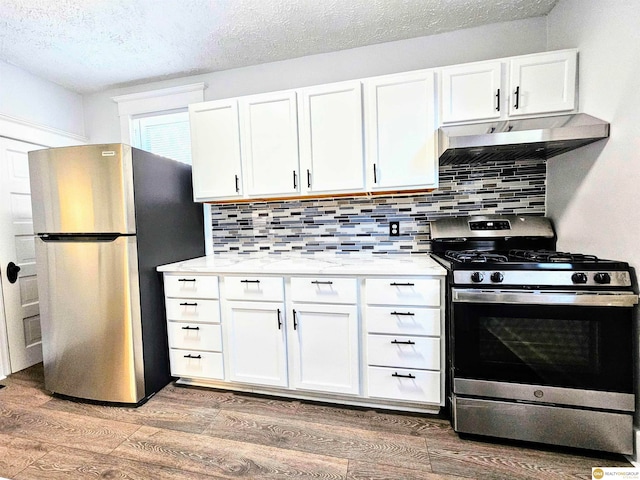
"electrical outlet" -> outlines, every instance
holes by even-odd
[[[396,237],[400,235],[400,225],[399,221],[391,221],[389,224],[389,236]]]

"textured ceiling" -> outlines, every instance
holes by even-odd
[[[228,69],[444,32],[487,24],[546,15],[558,0],[0,0],[0,59],[79,93],[90,93],[113,87]]]

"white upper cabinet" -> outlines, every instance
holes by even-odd
[[[249,197],[278,196],[296,194],[300,192],[300,173],[299,169],[296,95],[294,91],[285,91],[239,98],[242,154],[245,164],[243,179],[246,193]]]
[[[493,61],[473,63],[442,68],[441,73],[441,123],[450,123],[502,119],[506,119],[512,116],[551,114],[575,110],[577,50],[572,49],[553,52],[534,54]]]
[[[193,173],[193,181],[194,197],[196,201],[203,201],[227,198],[230,199],[242,197],[241,177],[240,135],[237,102],[234,98],[230,100],[214,101],[195,104],[189,106],[189,113],[191,133]]]
[[[500,118],[503,109],[501,102],[504,92],[501,87],[503,64],[499,62],[483,62],[467,65],[444,68],[441,74],[442,102],[442,123],[471,121],[485,119]]]
[[[367,182],[369,191],[393,191],[432,188],[437,186],[438,170],[436,147],[436,118],[434,76],[433,70],[373,78],[364,80],[366,121],[365,130],[367,141]]]
[[[189,107],[192,141],[194,198],[198,201],[212,201],[269,198],[297,198],[309,196],[425,190],[438,187],[437,128],[439,112],[441,123],[481,122],[536,115],[568,113],[576,110],[576,77],[577,49],[568,49],[439,68],[439,96],[435,87],[436,69],[424,70],[311,87],[195,104]]]
[[[510,82],[512,98],[509,107],[509,115],[518,115],[541,114],[573,110],[575,106],[577,53],[574,49],[562,51],[531,55],[515,58],[510,61]]]
[[[300,153],[302,181],[302,191],[307,194],[350,193],[365,191],[363,144],[362,105],[361,82],[357,81],[306,88],[299,92],[300,144]]]

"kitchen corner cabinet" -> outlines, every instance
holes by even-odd
[[[249,197],[282,196],[299,194],[301,186],[298,145],[298,129],[296,95],[294,91],[285,91],[239,98],[241,130],[241,144],[245,165],[243,180],[246,193]]]
[[[438,162],[436,150],[436,114],[434,72],[430,70],[367,79],[363,80],[365,96],[365,136],[367,140],[367,173],[368,191],[394,191],[436,188],[438,179]]]
[[[574,49],[519,57],[510,60],[509,73],[511,92],[512,97],[509,106],[509,115],[514,116],[520,115],[541,114],[569,111],[575,109],[577,53]]]
[[[192,151],[194,200],[199,201],[242,198],[242,174],[240,150],[240,132],[237,100],[214,101],[195,104],[189,106],[189,113]]]
[[[357,280],[353,278],[310,278],[292,277],[291,281],[292,313],[292,328],[289,332],[292,372],[292,388],[303,390],[356,395],[360,393],[359,356],[359,328],[357,302]]]
[[[299,91],[300,147],[300,155],[302,178],[302,189],[304,194],[353,193],[365,191],[362,108],[362,82],[356,81],[306,88]]]
[[[478,62],[442,68],[440,86],[442,123],[449,123],[502,119],[526,115],[553,114],[575,110],[577,50],[572,49],[552,52],[547,52],[484,62]]]

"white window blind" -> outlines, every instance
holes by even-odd
[[[132,146],[191,165],[191,149],[188,111],[180,111],[171,113],[132,118]]]

